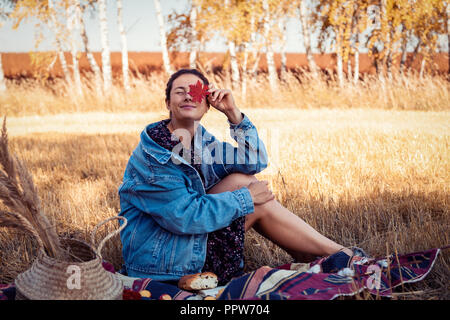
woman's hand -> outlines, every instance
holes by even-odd
[[[207,98],[210,104],[216,109],[226,115],[231,123],[237,124],[241,122],[243,118],[242,114],[236,106],[234,99],[232,95],[231,90],[227,89],[221,89],[215,88],[211,86],[209,90],[210,93]]]
[[[248,188],[252,197],[255,206],[256,205],[260,205],[272,200],[275,198],[268,186],[268,181],[263,180],[265,181],[255,181],[250,183],[247,188]]]

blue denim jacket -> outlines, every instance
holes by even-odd
[[[147,133],[147,129],[157,126],[157,122],[149,125],[141,133],[141,140],[129,159],[119,191],[121,210],[120,215],[127,218],[128,224],[120,233],[123,249],[123,256],[127,274],[133,277],[150,277],[156,280],[177,280],[183,275],[201,272],[206,257],[207,233],[229,226],[234,219],[254,212],[254,206],[249,190],[245,187],[234,191],[217,194],[206,194],[208,190],[229,174],[237,172],[248,174],[255,174],[263,170],[267,165],[267,154],[264,144],[259,138],[255,127],[245,114],[244,119],[237,125],[230,123],[230,134],[238,144],[237,149],[228,143],[221,142],[205,130],[200,124],[194,136],[194,150],[201,160],[201,169],[205,182],[203,183],[198,173],[190,164],[190,159],[184,159],[176,152],[171,152],[154,142]]]

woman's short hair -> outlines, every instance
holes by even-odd
[[[204,85],[209,85],[209,81],[208,80],[201,72],[196,69],[180,69],[171,75],[167,83],[166,88],[165,94],[166,96],[166,101],[170,101],[170,94],[174,80],[176,79],[180,76],[184,74],[192,74],[197,76],[202,80]],[[209,103],[208,99],[206,99],[206,103],[208,108],[210,107],[210,103]]]

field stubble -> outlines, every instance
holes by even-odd
[[[294,107],[287,109],[270,108],[258,109],[245,105],[240,108],[256,125],[271,157],[269,167],[257,177],[269,180],[277,200],[326,236],[346,246],[360,246],[373,256],[383,256],[391,252],[406,253],[450,245],[449,192],[449,137],[450,117],[446,106],[439,111],[406,111],[369,108],[327,108],[303,110]],[[159,102],[159,108],[151,112],[123,112],[112,107],[112,113],[86,109],[77,111],[95,111],[86,113],[70,113],[77,110],[61,109],[59,113],[43,110],[47,115],[36,115],[36,110],[26,117],[22,111],[13,112],[17,117],[9,117],[8,121],[11,149],[26,163],[34,178],[44,211],[56,225],[60,235],[89,240],[89,233],[98,222],[117,214],[120,209],[117,191],[128,159],[139,140],[139,133],[146,124],[165,118],[168,114],[153,92],[153,99]],[[0,283],[12,282],[18,273],[27,269],[36,254],[33,240],[12,230],[2,229],[0,233]],[[450,255],[447,249],[441,255],[431,274],[422,282],[408,286],[407,290],[424,294],[405,294],[406,298],[449,298]],[[263,265],[277,266],[292,260],[283,250],[252,231],[247,235],[245,249],[247,271]],[[230,141],[225,117],[215,110],[210,110],[201,123],[220,139]],[[120,238],[115,237],[104,246],[103,256],[120,269],[122,262]],[[116,228],[116,224],[109,224],[98,233],[97,241]]]

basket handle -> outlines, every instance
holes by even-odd
[[[119,233],[124,229],[127,224],[127,220],[125,217],[119,216],[115,216],[107,219],[103,221],[96,225],[91,233],[91,243],[94,248],[95,246],[95,236],[98,229],[100,227],[106,223],[112,220],[118,219],[123,221],[123,224],[116,230],[108,234],[100,243],[97,248],[96,252],[98,256],[102,259],[101,251],[106,241],[110,239],[112,237]]]

